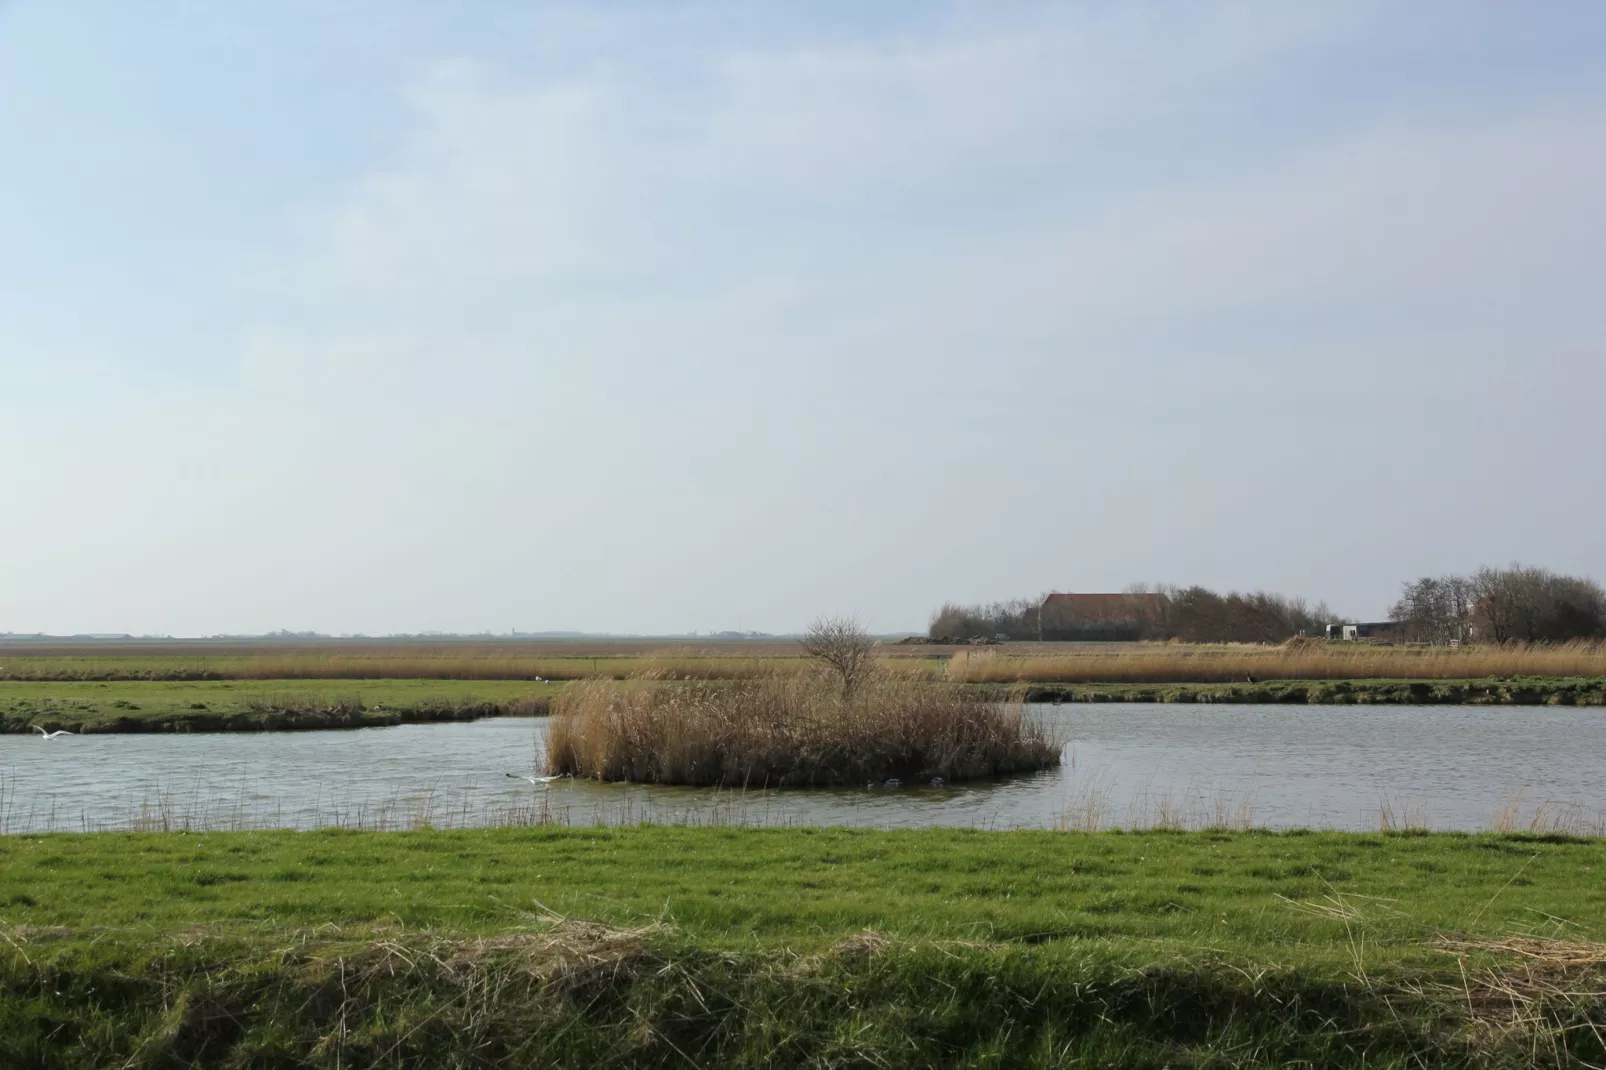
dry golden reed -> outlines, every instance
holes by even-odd
[[[1282,646],[1165,643],[1122,644],[1032,644],[958,650],[945,662],[924,647],[879,647],[876,664],[883,675],[961,683],[1237,683],[1249,678],[1276,680],[1476,679],[1513,676],[1606,677],[1606,643],[1471,645],[1460,647],[1383,646],[1296,640]],[[404,651],[381,647],[178,656],[174,653],[66,655],[57,648],[44,655],[7,651],[0,658],[0,680],[351,680],[374,679],[514,680],[644,679],[649,680],[743,680],[812,672],[812,663],[794,647],[776,643],[746,654],[718,647],[614,647],[622,652],[588,655],[517,651],[507,645],[475,644]]]
[[[1521,644],[1417,647],[1294,641],[1280,646],[1159,644],[1110,648],[1078,647],[1069,652],[1018,656],[996,649],[956,652],[947,665],[947,679],[959,683],[1198,683],[1241,682],[1249,678],[1286,680],[1461,679],[1519,676],[1606,676],[1606,642],[1580,641],[1557,645]]]
[[[668,687],[644,687],[602,680],[574,683],[556,701],[548,741],[548,773],[605,780],[735,787],[854,786],[894,779],[921,785],[937,777],[951,782],[1058,765],[1061,747],[1040,724],[1027,716],[1020,701],[989,702],[949,685],[916,682],[879,673],[845,698],[839,683],[818,673],[790,673],[718,684],[697,682]]]

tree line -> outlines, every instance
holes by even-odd
[[[1310,606],[1304,599],[1262,591],[1221,594],[1196,584],[1186,588],[1170,587],[1158,589],[1166,601],[1165,624],[1158,638],[1173,638],[1188,642],[1280,642],[1300,634],[1319,635],[1334,616],[1325,603]]]
[[[1606,591],[1592,579],[1558,574],[1542,568],[1514,565],[1506,568],[1483,568],[1470,575],[1427,576],[1403,583],[1400,599],[1389,608],[1396,639],[1413,642],[1551,642],[1606,637]],[[1161,595],[1164,607],[1163,621],[1142,624],[1140,638],[1194,642],[1281,642],[1298,635],[1320,636],[1328,624],[1355,623],[1337,615],[1325,604],[1263,591],[1219,593],[1202,586],[1130,585],[1126,593]],[[959,641],[997,637],[1020,641],[1037,640],[1043,633],[1038,619],[1044,596],[970,605],[946,603],[930,617],[929,637]]]
[[[1399,622],[1401,638],[1418,642],[1478,641],[1501,642],[1549,642],[1606,637],[1606,592],[1593,579],[1563,575],[1541,568],[1514,565],[1504,569],[1483,568],[1470,575],[1427,576],[1404,584],[1400,598],[1390,609],[1391,618]]]
[[[964,642],[972,639],[1002,636],[1011,640],[1036,640],[1039,636],[1039,612],[1044,596],[1036,599],[1021,598],[991,603],[964,605],[946,603],[932,615],[928,631],[929,637],[936,640],[950,639]]]
[[[1334,618],[1323,602],[1311,607],[1304,600],[1264,591],[1219,593],[1204,587],[1136,584],[1124,593],[1162,595],[1165,611],[1163,621],[1140,623],[1137,637],[1151,640],[1174,639],[1190,642],[1279,642],[1299,633],[1317,634]],[[1039,615],[1045,596],[973,605],[944,604],[932,617],[928,632],[930,638],[963,641],[1001,636],[1011,640],[1037,640],[1042,634]]]

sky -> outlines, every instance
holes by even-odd
[[[371,634],[428,631],[796,631],[820,614],[854,614],[876,631],[921,630],[937,605],[1158,582],[1283,591],[1373,620],[1412,577],[1517,561],[1606,578],[1606,5],[1582,2],[1204,0],[1170,3],[911,2],[510,4],[369,0],[239,3],[0,0],[0,631],[196,635],[289,629]]]

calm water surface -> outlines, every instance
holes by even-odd
[[[540,770],[544,720],[514,719],[331,732],[194,735],[95,735],[44,741],[32,736],[0,736],[0,831],[154,828],[475,825],[546,820],[578,824],[647,820],[732,824],[1007,827],[1094,827],[1213,823],[1377,829],[1381,822],[1467,830],[1493,827],[1513,805],[1525,825],[1537,811],[1589,830],[1606,819],[1606,711],[1561,708],[1221,706],[1114,704],[1033,707],[1067,738],[1064,767],[1039,774],[945,788],[722,792],[564,781],[540,788],[506,777]]]

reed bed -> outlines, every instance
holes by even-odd
[[[1606,641],[1579,641],[1563,644],[1470,645],[1456,648],[1295,640],[1281,646],[1165,643],[1121,644],[1026,644],[955,650],[947,660],[931,648],[883,646],[876,653],[882,673],[919,681],[945,678],[954,683],[1234,683],[1246,680],[1471,680],[1498,677],[1606,677]],[[626,653],[575,656],[470,646],[399,652],[392,649],[266,651],[218,656],[151,654],[72,656],[52,652],[48,657],[0,651],[0,681],[405,680],[747,680],[811,673],[814,666],[798,651],[778,645],[769,649],[737,652],[713,647],[633,647]]]
[[[778,674],[724,684],[693,682],[679,688],[632,688],[601,680],[572,685],[555,703],[547,754],[549,773],[612,781],[740,787],[845,786],[896,780],[921,784],[938,777],[950,782],[1058,766],[1062,746],[1015,701],[993,702],[948,685],[921,683],[877,673],[847,697],[837,682],[818,673]]]
[[[813,671],[813,663],[800,655],[786,657],[738,658],[670,649],[651,653],[645,656],[631,659],[626,673],[619,674],[633,679],[706,681],[711,680],[749,680],[782,675],[795,675]],[[590,678],[613,678],[599,673]]]
[[[1083,647],[1064,653],[1015,656],[1004,650],[957,651],[947,663],[947,680],[958,683],[1238,683],[1247,679],[1314,680],[1414,679],[1439,680],[1523,676],[1574,677],[1606,677],[1606,641],[1578,641],[1562,644],[1523,644],[1448,646],[1381,646],[1296,640],[1280,646],[1158,644],[1107,650]]]

